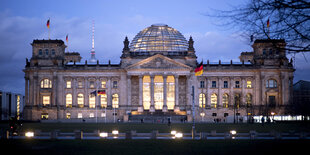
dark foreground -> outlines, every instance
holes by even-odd
[[[0,140],[1,152],[6,152],[10,154],[20,153],[25,154],[88,154],[144,154],[148,155],[153,154],[230,154],[269,154],[273,153],[280,154],[278,153],[291,154],[297,154],[309,152],[310,140],[42,140],[26,139],[24,140]]]

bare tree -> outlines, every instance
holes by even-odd
[[[253,41],[253,37],[263,39],[263,38],[270,39],[285,39],[287,43],[286,51],[291,52],[310,52],[310,2],[307,0],[248,0],[248,2],[242,5],[232,7],[231,10],[226,11],[220,10],[214,10],[206,16],[218,18],[222,26],[230,26],[233,28],[237,28],[237,30],[242,32]],[[269,24],[267,27],[267,20]]]

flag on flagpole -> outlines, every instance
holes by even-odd
[[[270,22],[268,17],[267,24],[267,28],[271,27],[270,26]]]
[[[201,61],[201,62],[195,69],[195,76],[199,76],[203,74],[203,61]]]
[[[48,19],[47,24],[46,23],[47,28],[50,28],[50,19]]]
[[[92,96],[97,96],[97,91],[94,91],[90,93],[91,96],[94,97]]]
[[[68,33],[66,36],[66,41],[68,45]]]
[[[106,91],[104,90],[98,90],[98,93],[96,94],[101,95],[105,95],[106,93]]]

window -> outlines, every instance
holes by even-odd
[[[118,108],[119,106],[119,98],[118,94],[113,94],[112,97],[112,108]]]
[[[276,88],[277,86],[277,81],[272,79],[268,80],[266,82],[266,88]]]
[[[276,105],[276,100],[275,96],[269,96],[268,100],[269,106],[270,107],[275,107]]]
[[[101,113],[101,117],[106,117],[106,113]]]
[[[66,113],[66,118],[69,119],[71,118],[71,114],[70,113]]]
[[[151,96],[150,87],[150,83],[151,81],[150,76],[143,76],[143,89],[142,87],[143,91],[143,106],[144,110],[149,110],[150,108]]]
[[[117,88],[118,86],[117,81],[113,81],[113,88]]]
[[[239,108],[240,106],[240,94],[235,94],[234,101],[235,101],[234,106],[235,108]]]
[[[269,49],[269,55],[272,55],[273,54],[273,50],[271,49]]]
[[[252,82],[251,81],[247,81],[247,88],[252,88]]]
[[[224,81],[224,88],[228,88],[228,81]]]
[[[72,94],[67,94],[66,97],[66,107],[72,108]]]
[[[101,81],[101,88],[106,88],[106,81]]]
[[[263,49],[263,55],[266,55],[266,49]]]
[[[55,54],[55,49],[52,49],[51,52],[52,56],[56,55]]]
[[[96,97],[93,95],[89,95],[89,108],[95,108],[95,101]]]
[[[94,81],[90,81],[90,83],[89,87],[91,88],[95,88],[95,82]]]
[[[43,106],[46,106],[50,104],[50,96],[43,96]]]
[[[252,105],[252,96],[249,92],[246,96],[246,103],[248,107]]]
[[[49,53],[48,49],[45,49],[45,55],[48,56],[49,54]]]
[[[106,108],[107,106],[107,95],[106,94],[102,94],[101,96],[100,94],[100,98],[101,108]]]
[[[82,81],[78,81],[78,88],[83,88],[83,82]]]
[[[216,95],[215,93],[211,95],[211,108],[216,108],[217,106],[217,93]]]
[[[43,52],[42,53],[42,49],[39,49],[39,53],[38,51],[39,56],[42,56]]]
[[[71,88],[71,81],[66,81],[66,88]]]
[[[89,118],[94,118],[94,113],[90,113],[89,116]]]
[[[240,81],[235,81],[235,88],[240,88]]]
[[[216,81],[212,81],[212,88],[216,88]]]
[[[52,84],[51,80],[47,79],[43,79],[41,82],[41,88],[52,88]]]
[[[200,88],[205,88],[205,81],[200,81]]]
[[[223,93],[222,103],[224,108],[228,108],[229,103],[228,100],[229,102],[229,97],[227,93],[225,93],[224,95]]]
[[[79,107],[80,108],[84,107],[84,98],[83,94],[79,93],[77,97],[78,108]]]
[[[173,110],[175,105],[175,85],[174,76],[167,76],[166,84],[167,90],[167,109],[169,110]]]
[[[47,120],[49,116],[48,113],[42,113],[41,116],[42,121],[43,120]]]
[[[161,110],[163,106],[163,89],[164,91],[163,86],[163,77],[161,76],[155,76],[154,79],[154,105],[156,110]]]
[[[205,108],[206,101],[205,94],[201,93],[199,95],[199,107],[201,108]]]
[[[82,115],[82,113],[78,113],[78,118],[83,118]]]
[[[224,117],[226,117],[230,115],[228,113],[224,113]]]

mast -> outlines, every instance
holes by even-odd
[[[94,34],[95,30],[94,25],[94,19],[92,22],[92,46],[91,53],[91,57],[89,62],[92,63],[96,63],[97,61],[95,55],[95,50],[94,46],[95,48],[94,43]]]

